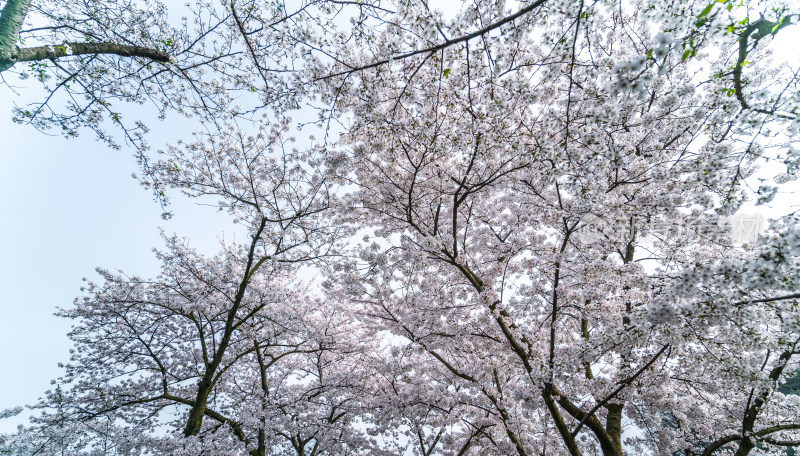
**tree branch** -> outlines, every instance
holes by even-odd
[[[794,423],[790,424],[782,424],[769,427],[753,433],[753,437],[766,437],[759,440],[780,446],[783,442],[774,441],[766,436],[773,433],[785,430],[795,430],[800,429],[800,423]],[[738,434],[724,436],[708,445],[700,456],[711,456],[718,449],[726,444],[737,441],[739,441],[743,438]]]
[[[153,49],[140,46],[109,43],[67,43],[60,45],[41,46],[28,48],[18,48],[10,55],[12,62],[36,61],[48,59],[53,60],[64,57],[76,55],[94,55],[107,54],[116,55],[124,57],[136,57],[147,58],[159,62],[165,63],[170,61],[170,56],[163,52]]]
[[[738,59],[733,69],[733,78],[735,95],[743,109],[751,109],[744,96],[743,90],[744,84],[742,80],[742,69],[746,62],[748,51],[748,41],[751,37],[756,44],[760,39],[768,35],[774,35],[781,29],[790,24],[792,15],[789,15],[782,18],[777,22],[772,22],[762,18],[748,25],[742,32],[739,39]],[[771,112],[759,109],[756,109],[757,112],[772,114]]]
[[[585,422],[590,416],[594,416],[594,413],[601,407],[613,398],[627,386],[629,385],[659,358],[663,352],[667,350],[670,346],[670,344],[665,344],[649,361],[636,372],[618,383],[619,385],[613,392],[604,399],[598,402],[592,410],[586,414],[572,433],[572,436],[576,436]]]
[[[796,299],[800,298],[800,293],[791,294],[769,298],[766,298],[747,300],[736,302],[731,305],[736,306],[747,305],[757,303],[766,303],[778,301],[783,300]]]
[[[508,23],[534,10],[546,2],[548,0],[537,0],[535,2],[511,15],[507,16],[480,29],[472,33],[448,40],[434,46],[397,55],[359,67],[355,67],[348,70],[324,76],[316,79],[318,81],[351,74],[357,72],[380,66],[397,60],[401,60],[421,54],[432,53],[446,48],[455,44],[468,41],[472,39],[483,35]]]

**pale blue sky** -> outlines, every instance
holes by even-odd
[[[152,194],[130,176],[138,168],[130,150],[114,151],[96,141],[90,132],[85,132],[77,139],[47,136],[28,126],[11,123],[11,106],[15,100],[26,99],[32,93],[22,90],[19,98],[3,90],[0,94],[0,186],[0,360],[0,409],[35,402],[60,373],[56,363],[68,360],[70,343],[66,336],[71,322],[53,315],[56,307],[68,307],[80,293],[82,277],[97,278],[94,268],[100,266],[150,277],[159,271],[151,249],[162,245],[158,227],[190,238],[192,245],[207,253],[215,252],[222,236],[233,237],[233,227],[227,216],[208,206],[200,206],[174,193],[174,219],[165,222],[161,217],[161,208],[153,199]],[[164,123],[154,120],[151,140],[154,147],[190,135],[191,123],[173,115]],[[12,431],[19,419],[0,420],[0,432]]]

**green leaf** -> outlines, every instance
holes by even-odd
[[[712,9],[716,2],[717,1],[715,1],[705,7],[697,17],[698,19],[702,19],[708,15]]]
[[[449,78],[449,76],[451,69],[449,68],[444,69],[444,70],[443,74],[445,78]]]
[[[686,49],[683,54],[682,57],[682,61],[683,61],[687,60],[690,56],[692,52],[692,50],[690,49]]]

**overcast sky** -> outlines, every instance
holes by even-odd
[[[174,218],[166,223],[161,217],[161,208],[153,199],[152,194],[130,176],[138,167],[130,150],[114,151],[96,141],[89,131],[75,139],[47,136],[29,127],[11,123],[11,106],[16,97],[3,90],[0,94],[0,196],[0,348],[0,409],[34,403],[60,373],[56,363],[68,361],[70,345],[66,335],[72,322],[53,316],[56,307],[68,307],[79,294],[83,277],[98,279],[95,268],[121,269],[144,276],[154,276],[159,270],[151,249],[162,245],[158,227],[190,238],[192,245],[207,253],[215,252],[223,236],[233,237],[234,228],[226,216],[207,206],[200,206],[175,194]],[[154,145],[190,135],[190,122],[171,116],[165,125],[155,120],[152,141]],[[10,432],[19,420],[0,420],[0,432]],[[22,91],[21,98],[30,93]]]

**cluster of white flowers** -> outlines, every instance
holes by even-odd
[[[658,62],[663,62],[669,54],[672,48],[674,41],[674,37],[670,34],[665,32],[657,34],[654,38],[654,42],[655,46],[652,48],[651,53],[653,59]]]
[[[203,48],[214,61],[207,74],[181,82],[199,93],[193,104],[205,121],[203,134],[167,147],[148,173],[160,190],[174,188],[194,198],[212,198],[248,231],[244,242],[225,244],[218,256],[206,257],[174,237],[158,255],[163,271],[152,280],[100,271],[105,283],[91,284],[66,316],[75,318],[75,351],[59,392],[51,393],[41,407],[73,412],[82,434],[99,419],[136,425],[146,437],[169,434],[161,447],[141,440],[142,448],[177,454],[286,454],[314,447],[315,454],[539,454],[594,453],[598,447],[623,442],[619,423],[632,422],[650,434],[613,452],[700,453],[696,435],[711,440],[739,434],[744,416],[755,416],[758,427],[784,419],[795,403],[769,391],[799,364],[785,344],[798,338],[796,291],[800,278],[800,223],[795,216],[775,222],[757,245],[740,248],[722,236],[715,215],[732,211],[744,200],[747,181],[758,165],[779,155],[792,175],[800,168],[800,153],[777,137],[761,140],[767,128],[798,133],[798,120],[763,112],[767,100],[784,111],[796,105],[772,93],[749,93],[777,73],[748,64],[750,86],[738,94],[729,69],[738,57],[735,39],[703,21],[723,22],[723,4],[677,0],[585,3],[563,0],[528,3],[512,21],[505,2],[476,0],[449,22],[420,2],[310,2],[291,15],[280,0],[235,1],[220,8],[201,1],[198,27],[214,39]],[[323,140],[292,145],[289,111],[302,101],[317,107]],[[710,79],[700,68],[718,34],[727,40]],[[573,427],[585,422],[578,438],[553,431],[554,419]],[[61,428],[58,413],[41,418],[40,432]],[[779,188],[767,182],[753,194],[767,201]],[[306,268],[320,277],[318,288],[297,279]],[[151,418],[182,406],[166,426]],[[769,404],[752,406],[753,390]],[[760,108],[743,111],[742,96]],[[684,41],[688,54],[674,55]],[[787,88],[797,83],[783,74]],[[752,61],[764,55],[756,46]]]

